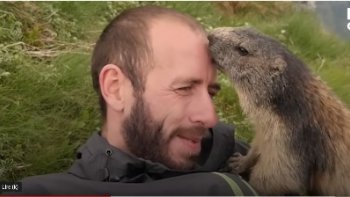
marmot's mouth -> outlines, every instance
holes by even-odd
[[[218,65],[218,64],[215,58],[211,57],[211,60],[212,64]]]
[[[216,59],[216,58],[211,57],[211,61],[212,63],[218,70],[223,71],[224,71],[224,67],[220,64],[218,62]]]

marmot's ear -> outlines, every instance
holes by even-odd
[[[276,56],[278,57],[275,57],[271,66],[272,69],[276,71],[280,71],[280,72],[284,70],[287,66],[287,62],[280,56]]]

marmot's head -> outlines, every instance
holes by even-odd
[[[260,33],[254,29],[249,27],[223,27],[221,28],[217,28],[211,31],[208,36],[211,54],[214,61],[231,79],[235,87],[242,91],[253,99],[256,104],[270,103],[270,101],[281,95],[290,81],[295,81],[294,76],[297,72],[293,67],[291,70],[289,64],[303,64],[292,56],[290,52],[277,41]],[[297,70],[304,69],[303,66],[298,66]]]

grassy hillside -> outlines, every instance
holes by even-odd
[[[343,101],[350,107],[350,67],[349,62],[350,46],[349,42],[345,42],[322,30],[317,18],[306,10],[297,8],[290,3],[278,2],[242,3],[238,4],[203,2],[0,2],[0,180],[16,180],[26,176],[63,171],[68,168],[74,159],[74,152],[100,124],[100,120],[96,96],[92,89],[89,71],[90,52],[97,37],[109,20],[124,9],[145,4],[155,4],[172,7],[195,17],[208,29],[223,26],[239,26],[249,24],[278,39],[302,59],[329,84]],[[252,135],[251,128],[241,111],[236,96],[227,79],[221,75],[220,80],[224,88],[215,99],[218,112],[222,121],[236,125],[238,137],[249,141]]]

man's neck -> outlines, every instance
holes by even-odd
[[[117,125],[112,125],[107,122],[109,121],[106,121],[101,130],[101,136],[105,138],[109,144],[121,150],[122,151],[127,153],[130,154],[130,152],[128,149],[122,134],[122,130],[120,126],[118,127],[115,126]]]

